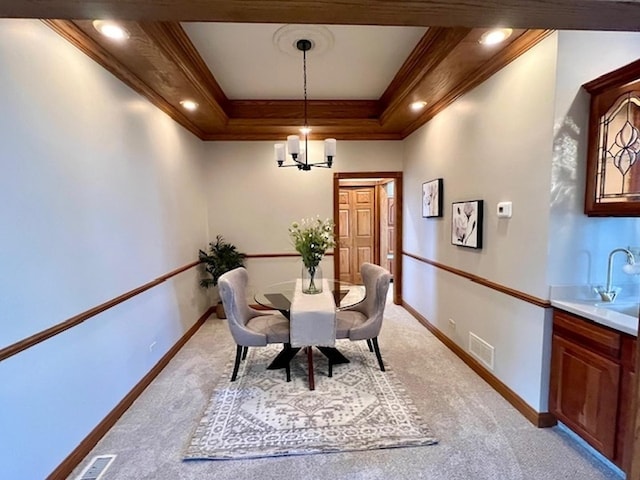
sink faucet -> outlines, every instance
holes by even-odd
[[[630,266],[635,264],[635,259],[632,253],[628,249],[622,248],[617,248],[610,252],[608,262],[608,268],[606,284],[604,288],[600,286],[596,288],[596,291],[600,296],[603,302],[614,302],[620,289],[612,286],[612,281],[613,259],[616,253],[623,252],[627,255],[627,262]]]

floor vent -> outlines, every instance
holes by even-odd
[[[469,332],[469,349],[470,353],[488,368],[493,371],[494,365],[494,347],[471,332]]]
[[[116,457],[116,455],[101,455],[93,458],[89,464],[83,471],[77,479],[78,480],[99,480],[103,475]]]

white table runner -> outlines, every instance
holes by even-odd
[[[336,328],[335,301],[327,280],[323,278],[323,291],[318,294],[302,294],[301,280],[297,279],[290,311],[290,342],[293,347],[316,346],[335,346]]]

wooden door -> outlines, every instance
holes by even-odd
[[[376,263],[376,241],[377,223],[375,186],[364,186],[362,187],[340,187],[339,194],[339,227],[340,280],[358,284],[362,283],[360,272],[360,266],[365,262]]]
[[[380,185],[378,190],[380,207],[380,265],[388,270],[393,275],[395,239],[395,201],[394,197],[389,197],[384,185]]]
[[[395,237],[395,198],[388,198],[387,211],[387,239],[389,247],[388,251],[387,260],[388,264],[387,268],[393,277],[394,273],[394,263],[396,238]]]
[[[620,371],[619,365],[608,359],[554,334],[552,344],[552,360],[550,390],[550,410],[557,418],[568,426],[608,458],[614,459],[616,425]]]

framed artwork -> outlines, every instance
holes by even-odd
[[[422,184],[422,217],[426,218],[433,217],[443,217],[443,179],[439,178]]]
[[[452,244],[460,246],[478,249],[482,248],[483,203],[483,200],[472,200],[474,201],[456,202],[452,203],[452,222],[451,226]]]

